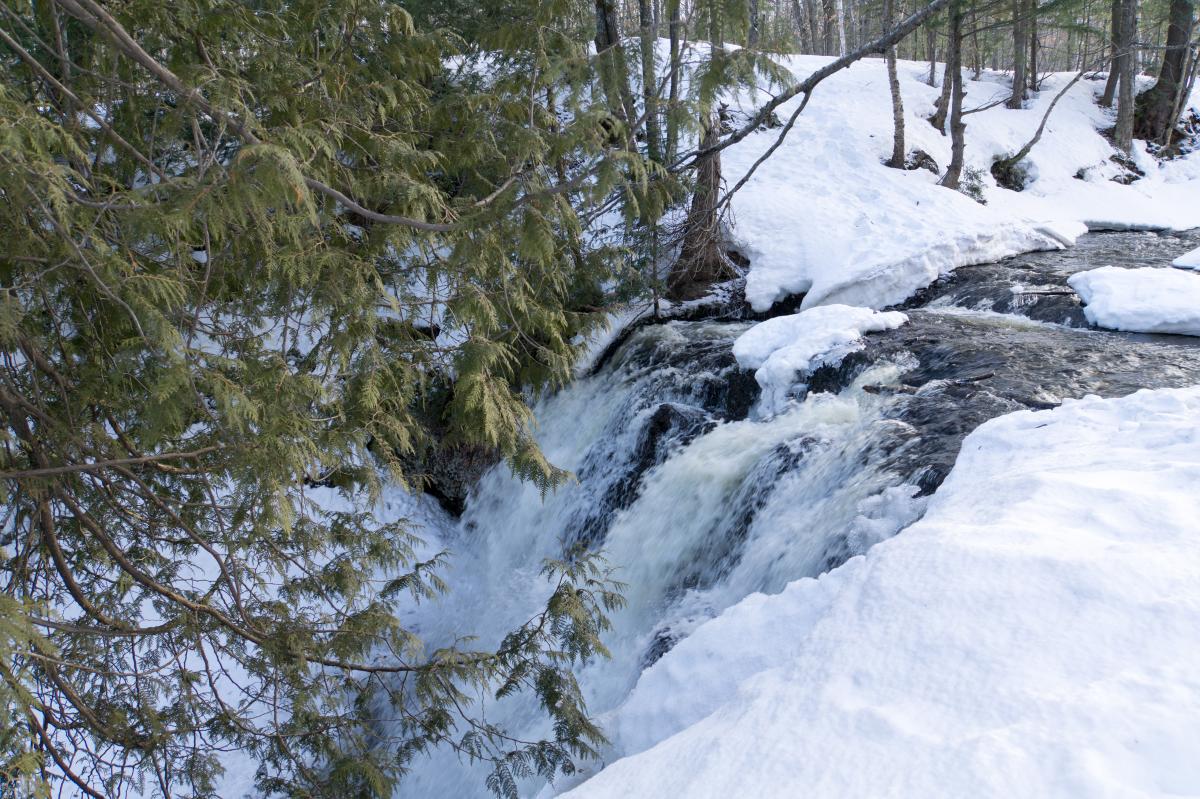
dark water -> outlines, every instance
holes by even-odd
[[[638,327],[608,353],[594,372],[538,406],[539,438],[550,459],[575,473],[577,482],[545,499],[499,470],[487,475],[467,505],[455,549],[468,554],[459,566],[467,589],[453,597],[462,606],[444,617],[478,618],[481,630],[506,630],[530,616],[540,597],[535,564],[575,542],[602,549],[629,586],[629,606],[616,616],[607,642],[614,658],[589,664],[578,676],[594,713],[619,706],[642,672],[699,624],[756,591],[777,592],[791,581],[824,573],[914,521],[953,465],[965,436],[988,419],[1013,411],[1045,409],[1083,395],[1119,396],[1141,389],[1200,384],[1200,338],[1138,335],[1090,329],[1066,280],[1072,273],[1105,265],[1165,267],[1178,254],[1200,245],[1200,231],[1183,235],[1128,233],[1087,235],[1071,250],[1026,255],[995,264],[960,269],[903,306],[911,321],[897,330],[867,336],[866,346],[835,366],[796,376],[793,400],[783,412],[768,415],[757,407],[758,389],[752,374],[739,369],[730,351],[734,340],[752,324],[733,303],[716,309],[713,318],[670,321]],[[406,782],[413,795],[466,796],[478,793],[483,780],[449,753],[440,753]],[[487,712],[526,738],[545,734],[543,715],[535,707],[500,703]]]

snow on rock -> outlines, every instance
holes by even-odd
[[[1200,247],[1186,253],[1173,260],[1172,265],[1179,268],[1195,269],[1200,270]]]
[[[1200,276],[1173,269],[1151,267],[1131,269],[1107,266],[1071,275],[1067,282],[1079,295],[1085,304],[1084,312],[1090,322],[1101,327],[1130,332],[1161,333],[1200,336]]]
[[[782,145],[733,198],[733,244],[751,260],[745,297],[758,312],[789,295],[806,294],[801,307],[840,303],[880,308],[899,303],[952,269],[1034,250],[1067,247],[1086,229],[1184,229],[1200,225],[1200,152],[1159,164],[1139,141],[1133,159],[1147,175],[1127,187],[1109,180],[1118,173],[1111,144],[1097,131],[1113,126],[1113,112],[1094,103],[1095,81],[1079,81],[1064,96],[1049,119],[1044,136],[1022,165],[1028,172],[1028,187],[1020,193],[997,187],[989,171],[993,160],[1014,153],[1032,136],[1051,100],[1074,75],[1052,74],[1025,109],[988,108],[966,118],[968,181],[973,173],[988,204],[983,205],[958,192],[936,185],[938,176],[924,170],[902,171],[883,166],[891,151],[892,117],[886,70],[881,59],[865,59],[822,82]],[[907,147],[930,154],[943,172],[950,159],[950,141],[926,121],[940,90],[926,84],[927,63],[899,62],[899,75],[904,99]],[[725,174],[732,186],[780,135],[778,128],[755,132],[723,153]],[[985,72],[980,80],[965,80],[967,109],[981,108],[1011,92],[1002,74]],[[781,61],[799,79],[828,63],[829,57],[791,56]],[[762,96],[744,97],[737,104],[746,112],[760,103]],[[799,98],[778,109],[779,119],[788,119]]]
[[[752,595],[695,631],[642,675],[633,693],[608,726],[623,757],[566,795],[576,799],[641,796],[867,797],[1149,797],[1200,793],[1200,676],[1193,666],[1200,653],[1200,495],[1200,387],[1142,392],[1120,399],[1068,401],[1054,411],[1021,411],[987,422],[965,440],[959,460],[920,522],[821,578],[797,580],[776,596]]]
[[[753,326],[739,337],[733,345],[733,353],[742,369],[756,369],[755,377],[763,392],[763,407],[772,412],[780,410],[788,390],[795,381],[797,373],[807,372],[820,365],[835,363],[847,354],[863,347],[863,334],[897,328],[908,321],[907,315],[899,312],[880,312],[867,308],[836,304],[812,308],[795,314],[773,318]]]

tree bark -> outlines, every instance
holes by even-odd
[[[681,0],[667,0],[669,4],[668,21],[670,44],[670,67],[668,97],[667,124],[666,163],[674,163],[678,150],[678,133],[679,125],[677,109],[681,82],[681,27],[680,10]]]
[[[952,51],[955,47],[961,48],[961,42],[948,41],[946,49],[946,64],[944,68],[940,95],[935,104],[935,112],[930,119],[931,124],[940,132],[946,133],[946,122],[950,109],[953,84],[951,77],[951,60],[955,57]],[[953,38],[948,32],[948,39]]]
[[[620,22],[612,0],[595,0],[596,33],[595,40],[599,70],[603,87],[613,113],[628,125],[637,118],[629,85],[627,67],[621,41]],[[627,131],[627,138],[632,139],[633,131]]]
[[[929,70],[928,83],[931,87],[936,86],[936,26],[932,22],[926,25],[926,41],[927,53],[929,61]]]
[[[1029,63],[1029,87],[1031,91],[1038,92],[1038,52],[1039,48],[1038,33],[1038,21],[1036,12],[1037,0],[1030,0],[1029,8],[1030,14],[1030,35],[1029,48],[1030,52]]]
[[[655,50],[656,32],[654,18],[650,0],[639,0],[640,34],[643,92],[647,153],[651,160],[659,163],[663,162],[661,125],[658,110],[658,86],[655,63]]]
[[[1121,40],[1123,29],[1121,21],[1123,12],[1123,0],[1112,0],[1111,13],[1111,56],[1109,73],[1100,103],[1103,107],[1112,107],[1115,98],[1120,76],[1120,55],[1125,49],[1127,45],[1123,44]]]
[[[822,0],[823,20],[823,55],[832,55],[834,51],[834,41],[836,25],[836,0]]]
[[[723,251],[718,211],[721,176],[720,152],[702,157],[696,166],[696,182],[689,212],[685,223],[684,236],[679,256],[668,277],[667,296],[673,300],[686,300],[702,296],[711,284],[734,276],[730,263]],[[714,110],[704,121],[702,148],[717,146],[720,139],[720,124],[718,115]]]
[[[1026,60],[1029,50],[1029,21],[1027,0],[1013,0],[1012,7],[1013,50],[1014,56],[1013,66],[1012,93],[1006,104],[1009,109],[1021,109],[1026,96],[1026,85],[1027,81]]]
[[[749,0],[748,7],[749,15],[747,37],[747,46],[753,48],[758,44],[760,33],[759,29],[760,19],[760,5],[759,0]]]
[[[1194,23],[1196,0],[1171,0],[1165,50],[1158,78],[1153,87],[1137,98],[1134,128],[1134,134],[1139,138],[1165,143],[1169,133],[1177,121],[1176,110],[1179,98],[1186,84],[1186,72],[1190,40]]]
[[[1122,0],[1121,27],[1121,41],[1123,49],[1118,56],[1120,83],[1118,91],[1118,110],[1114,136],[1115,145],[1126,154],[1131,153],[1135,110],[1135,62],[1132,47],[1136,37],[1136,28],[1137,0]]]
[[[892,46],[887,49],[886,56],[887,70],[892,103],[894,132],[892,154],[886,165],[894,168],[904,169],[906,153],[903,104],[898,76],[896,48]],[[894,24],[894,0],[885,0],[883,13],[885,30]]]
[[[965,125],[962,118],[962,105],[965,93],[962,86],[962,67],[961,62],[962,40],[962,15],[961,0],[955,0],[951,3],[950,12],[949,35],[950,41],[947,62],[947,77],[943,80],[952,85],[951,98],[950,126],[952,141],[952,154],[951,161],[946,173],[940,181],[940,185],[957,190],[960,185],[964,162],[965,142]]]

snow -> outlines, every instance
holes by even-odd
[[[1175,269],[1146,267],[1133,269],[1106,266],[1072,275],[1067,282],[1080,296],[1086,305],[1084,311],[1089,322],[1101,327],[1129,332],[1162,333],[1200,336],[1200,276]]]
[[[945,273],[965,265],[989,262],[1027,251],[1068,247],[1086,229],[1186,229],[1200,225],[1200,153],[1161,163],[1147,154],[1143,143],[1137,141],[1133,160],[1147,176],[1127,186],[1109,180],[1120,171],[1110,159],[1115,150],[1099,131],[1113,126],[1113,112],[1093,102],[1100,83],[1081,79],[1058,102],[1041,139],[1024,162],[1031,180],[1021,193],[997,187],[988,170],[994,159],[1014,153],[1032,136],[1052,98],[1075,76],[1065,73],[1048,76],[1041,91],[1020,111],[998,106],[966,116],[966,166],[979,176],[986,205],[935,184],[939,177],[925,170],[903,171],[884,167],[892,142],[891,106],[884,61],[866,58],[820,84],[786,140],[732,200],[732,238],[737,248],[751,260],[745,295],[754,309],[762,312],[789,295],[806,293],[801,308],[837,303],[883,308],[903,301]],[[931,154],[943,172],[950,159],[950,141],[926,121],[940,90],[926,84],[927,63],[899,62],[899,75],[904,99],[907,147]],[[756,132],[723,154],[726,179],[732,187],[778,136],[779,128]],[[976,81],[967,70],[965,108],[978,109],[1007,94],[1004,75],[986,72]],[[825,56],[792,56],[781,60],[798,79],[830,62]],[[768,97],[765,92],[737,100],[740,110],[749,111]],[[788,119],[798,99],[779,108],[780,121]]]
[[[844,305],[827,305],[802,311],[796,314],[776,317],[755,325],[740,336],[733,345],[733,353],[742,369],[756,369],[755,378],[762,390],[762,407],[769,412],[779,412],[798,373],[808,372],[820,365],[837,363],[846,355],[863,347],[863,334],[897,328],[908,321],[907,315],[899,312],[880,312],[867,308]]]
[[[1200,270],[1200,247],[1186,253],[1173,260],[1172,265],[1179,268],[1197,269]]]
[[[606,724],[621,758],[566,795],[576,799],[640,796],[723,797],[727,796],[1120,797],[1195,795],[1200,789],[1200,678],[1192,665],[1200,654],[1200,543],[1195,520],[1200,517],[1200,388],[1143,391],[1121,399],[1085,398],[1048,411],[1014,413],[985,423],[966,439],[957,464],[920,522],[820,578],[798,580],[776,595],[753,594],[705,624],[644,672],[630,697]]]

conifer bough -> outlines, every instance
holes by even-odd
[[[521,4],[483,50],[446,33],[422,31],[405,10],[385,0],[112,0],[3,0],[0,4],[0,685],[0,785],[37,795],[213,797],[223,758],[234,752],[257,763],[259,790],[281,796],[389,796],[415,757],[438,745],[490,766],[492,789],[511,796],[522,776],[569,773],[604,742],[572,675],[572,665],[605,653],[600,637],[621,597],[602,560],[580,553],[546,563],[545,606],[517,629],[485,641],[422,641],[398,620],[405,608],[440,595],[445,554],[432,551],[401,521],[379,521],[368,511],[388,480],[420,487],[425,457],[456,446],[483,448],[546,490],[564,477],[536,448],[526,399],[570,379],[579,336],[598,326],[620,261],[585,237],[581,215],[615,195],[646,220],[665,204],[666,180],[650,181],[641,155],[609,146],[575,42],[587,39],[562,2]],[[478,695],[530,694],[553,722],[546,740],[520,740],[474,710]]]

